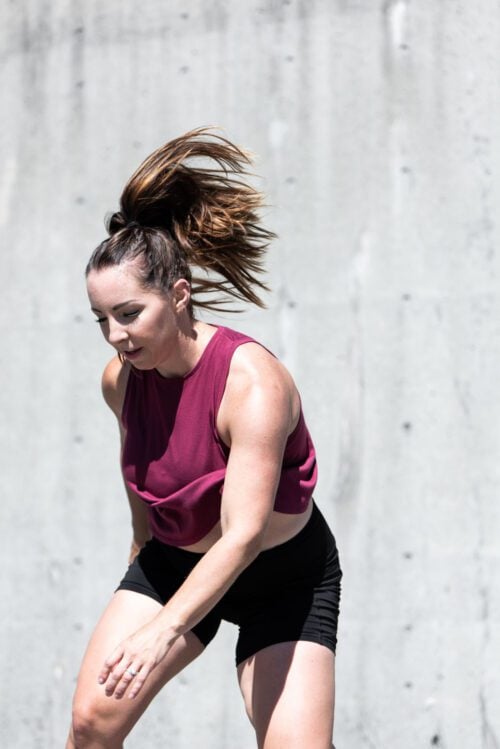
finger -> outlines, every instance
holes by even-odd
[[[123,678],[127,668],[132,659],[130,658],[123,658],[118,664],[114,666],[109,675],[106,683],[105,690],[107,695],[110,696],[117,693],[115,691]]]
[[[124,647],[120,645],[113,652],[105,661],[101,670],[98,677],[98,682],[103,685],[107,680],[110,673],[116,664],[120,662],[124,655]]]
[[[126,668],[116,687],[114,691],[114,697],[118,699],[122,697],[130,684],[137,676],[140,672],[140,666],[132,664]]]
[[[138,695],[152,670],[154,669],[155,663],[150,661],[145,663],[135,677],[133,677],[133,682],[129,692],[129,698],[132,699]]]

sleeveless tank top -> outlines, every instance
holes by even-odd
[[[224,391],[232,356],[237,347],[254,339],[225,327],[218,327],[193,369],[183,377],[164,378],[157,370],[140,370],[132,368],[129,374],[121,418],[126,432],[122,453],[122,468],[126,484],[148,505],[152,534],[162,542],[174,546],[188,546],[201,540],[220,519],[221,498],[229,449],[219,437],[216,426],[217,413]],[[317,477],[315,451],[301,411],[297,425],[287,440],[280,479],[273,509],[283,513],[299,514],[305,511],[311,498]]]

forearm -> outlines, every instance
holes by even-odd
[[[159,622],[168,639],[174,639],[190,630],[214,607],[242,572],[258,555],[260,548],[260,539],[245,539],[229,532],[219,539],[200,560],[181,587],[165,606],[158,616]]]
[[[125,485],[131,513],[131,519],[133,531],[133,537],[135,541],[141,545],[151,538],[151,532],[149,522],[149,517],[148,508],[140,498],[132,492],[126,484]]]

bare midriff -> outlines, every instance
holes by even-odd
[[[300,514],[289,514],[277,512],[272,512],[265,532],[262,546],[262,550],[266,550],[284,543],[291,539],[301,531],[307,523],[312,513],[313,505],[312,500],[305,511]],[[193,545],[182,547],[184,550],[199,553],[205,553],[222,537],[222,529],[220,520],[205,537]]]

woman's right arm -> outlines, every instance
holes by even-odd
[[[131,564],[141,549],[151,537],[151,533],[147,507],[141,499],[124,483],[125,489],[128,497],[131,515],[133,533],[128,563]],[[119,421],[121,440],[121,450],[123,447],[124,429]]]
[[[122,424],[121,415],[129,372],[129,365],[123,364],[116,355],[107,365],[102,375],[102,390],[104,399],[117,418],[120,434],[120,446],[122,451],[125,437],[125,430]],[[126,491],[130,506],[133,534],[129,558],[129,563],[131,563],[145,544],[151,537],[147,507],[137,495],[125,484]]]

